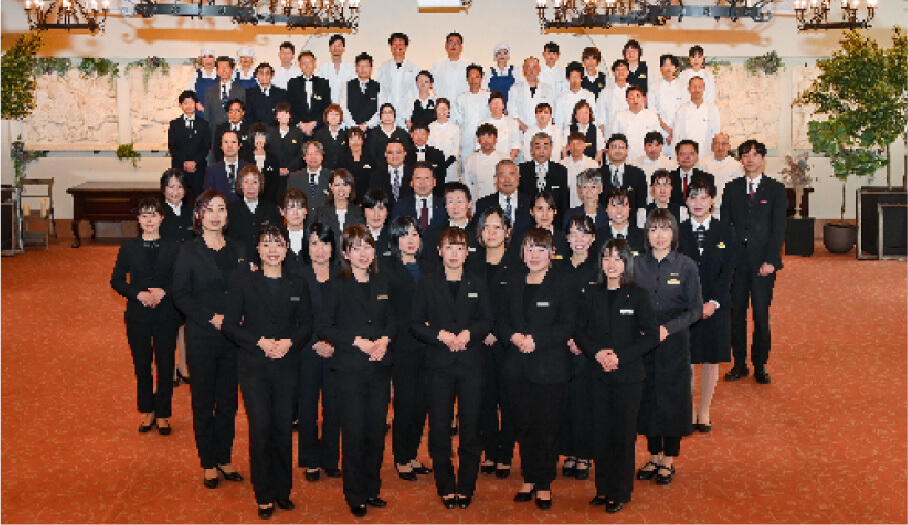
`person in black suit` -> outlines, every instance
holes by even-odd
[[[227,131],[222,135],[221,144],[224,155],[223,161],[210,165],[206,169],[204,184],[205,190],[215,190],[222,194],[227,203],[238,202],[242,197],[236,193],[236,182],[238,175],[249,163],[239,157],[239,140],[237,132]]]
[[[624,188],[629,198],[631,210],[635,210],[646,206],[648,188],[645,174],[642,169],[626,163],[628,153],[626,136],[617,132],[608,139],[606,147],[607,162],[602,165],[601,169],[603,184],[603,199],[607,197],[614,188]],[[607,206],[607,201],[603,200],[602,204]]]
[[[303,166],[303,148],[306,141],[299,128],[290,125],[291,118],[290,107],[287,102],[278,102],[275,107],[275,117],[277,121],[277,125],[269,129],[268,146],[272,154],[277,157],[278,169],[278,181],[276,185],[269,185],[269,189],[273,189],[277,198],[282,198],[287,186],[289,175],[294,172],[299,171]]]
[[[381,85],[371,77],[373,65],[373,57],[364,52],[356,56],[355,60],[356,78],[351,79],[342,86],[340,92],[340,104],[344,110],[344,122],[349,129],[356,128],[364,132],[368,129],[379,124],[379,104],[383,97]]]
[[[218,487],[219,471],[229,481],[240,481],[244,479],[232,464],[232,448],[235,432],[235,419],[238,403],[237,348],[222,332],[226,311],[225,296],[235,280],[249,269],[244,246],[240,242],[225,238],[223,231],[227,221],[227,203],[222,193],[207,189],[195,202],[196,230],[199,236],[182,246],[176,260],[173,273],[173,294],[175,305],[187,316],[187,352],[192,381],[192,406],[195,441],[204,475],[204,486],[212,489]]]
[[[443,194],[443,208],[445,216],[444,222],[431,226],[424,234],[424,241],[427,246],[437,246],[444,229],[450,226],[456,226],[466,231],[468,239],[468,257],[475,252],[479,246],[475,225],[471,220],[472,199],[469,187],[459,181],[445,183]],[[436,249],[435,253],[424,253],[425,257],[433,260],[436,266],[440,266],[440,260]]]
[[[576,300],[573,288],[563,274],[551,269],[554,252],[551,232],[534,227],[525,235],[521,248],[522,257],[528,271],[525,277],[511,280],[506,291],[509,310],[500,312],[497,337],[506,344],[505,373],[515,419],[516,436],[520,446],[524,483],[515,497],[516,502],[530,501],[535,494],[536,506],[544,511],[552,507],[551,482],[555,479],[558,459],[557,440],[563,415],[566,387],[571,375],[571,363],[568,342],[573,333],[576,320]]]
[[[356,224],[365,224],[365,218],[361,208],[352,202],[355,197],[355,182],[351,173],[344,169],[335,169],[328,178],[329,192],[328,201],[314,211],[312,221],[322,223],[334,231],[337,237],[347,225]],[[341,254],[339,247],[336,247],[336,254],[339,258]]]
[[[391,221],[389,228],[391,256],[382,258],[381,269],[386,273],[391,284],[391,302],[398,325],[397,338],[393,345],[394,359],[392,370],[394,419],[392,425],[392,444],[395,466],[401,479],[408,481],[417,481],[417,474],[427,474],[432,471],[417,460],[417,453],[423,433],[428,411],[425,368],[426,345],[414,337],[410,330],[414,297],[419,280],[433,270],[422,255],[424,251],[430,249],[422,241],[416,220],[411,216],[401,216]]]
[[[358,128],[351,128],[345,131],[347,136],[345,147],[341,149],[338,163],[338,167],[346,169],[352,173],[356,182],[356,186],[357,204],[361,204],[361,200],[369,190],[370,179],[375,166],[373,161],[366,153],[364,148],[365,140],[365,133]]]
[[[362,203],[363,213],[366,221],[366,225],[375,242],[376,256],[378,258],[380,267],[385,258],[392,256],[390,233],[387,221],[389,214],[389,201],[383,190],[379,189],[371,189],[363,196]]]
[[[577,215],[585,215],[591,218],[594,222],[596,230],[608,226],[608,217],[606,209],[604,205],[600,204],[600,197],[603,192],[601,174],[598,169],[591,168],[585,170],[577,175],[577,191],[580,197],[581,205],[570,209],[565,215],[564,224],[565,222],[564,232],[568,233],[568,225],[571,218]]]
[[[329,186],[330,171],[323,167],[324,151],[323,146],[318,141],[310,140],[304,144],[304,165],[302,169],[292,173],[288,176],[287,187],[301,189],[306,193],[309,206],[310,215],[314,214],[315,209],[325,204],[330,193]]]
[[[715,176],[696,167],[699,160],[699,146],[696,141],[686,139],[678,142],[675,147],[676,157],[679,167],[671,172],[672,191],[670,201],[673,206],[685,206],[689,186],[693,180],[703,179],[709,184],[715,186]],[[679,222],[685,219],[678,217]]]
[[[429,447],[435,470],[436,490],[446,508],[468,508],[475,490],[482,450],[480,434],[484,348],[483,341],[492,328],[492,316],[487,289],[482,279],[465,273],[464,266],[468,253],[468,240],[465,230],[448,226],[442,234],[437,247],[426,247],[439,251],[443,262],[443,271],[425,276],[420,280],[414,300],[411,329],[414,335],[428,345],[426,352],[427,381],[429,396]],[[459,433],[458,470],[456,476],[450,455],[451,448],[450,423],[454,415],[455,398],[458,405]]]
[[[161,237],[176,242],[179,246],[194,237],[193,212],[192,208],[186,201],[186,186],[184,173],[175,167],[165,170],[160,180],[162,193],[164,197],[164,204],[162,213],[163,217],[160,229]]]
[[[392,211],[398,201],[413,194],[411,182],[413,170],[404,164],[405,156],[405,143],[397,140],[391,140],[385,145],[384,156],[386,163],[374,170],[370,178],[369,189],[381,188],[389,198]]]
[[[251,131],[251,125],[245,118],[244,104],[241,100],[235,99],[228,102],[228,121],[217,125],[215,131],[215,136],[213,144],[215,145],[214,154],[215,161],[219,162],[223,161],[224,155],[222,148],[222,137],[225,132],[230,131],[236,132],[238,137],[240,147],[239,152],[240,157],[248,161],[252,150]]]
[[[604,505],[607,513],[618,513],[630,500],[633,489],[636,428],[645,375],[643,359],[657,344],[659,330],[649,294],[634,283],[634,258],[625,239],[612,239],[607,242],[596,257],[597,276],[595,282],[586,286],[581,296],[580,319],[574,340],[576,346],[588,360],[586,371],[591,382],[590,403],[593,408],[596,495],[590,503],[594,505]]]
[[[287,91],[271,84],[274,73],[272,66],[266,62],[262,62],[256,68],[257,85],[247,88],[245,97],[246,107],[246,120],[253,124],[261,122],[269,126],[276,126],[278,122],[276,116],[276,105],[281,102],[287,102]]]
[[[627,193],[624,188],[613,188],[606,201],[606,212],[609,219],[609,225],[596,230],[596,239],[593,251],[598,252],[603,244],[613,238],[622,238],[628,241],[630,248],[635,255],[644,252],[645,236],[643,230],[630,222],[631,210]]]
[[[168,134],[168,148],[171,158],[171,167],[180,170],[185,174],[192,199],[201,194],[203,190],[203,180],[207,164],[207,158],[211,144],[211,132],[205,119],[195,117],[195,109],[197,101],[197,96],[194,91],[186,90],[179,95],[179,102],[183,115],[174,119],[169,123]]]
[[[338,467],[340,458],[340,427],[335,392],[333,345],[313,335],[302,352],[300,371],[300,387],[298,403],[298,466],[306,468],[305,478],[309,483],[320,480],[320,470],[324,469],[328,478],[338,478],[343,475]],[[307,237],[303,248],[308,264],[290,269],[304,278],[308,282],[313,311],[319,311],[331,278],[340,269],[334,256],[336,239],[335,233],[323,224],[314,222],[305,229]],[[321,419],[319,415],[319,402],[321,402]],[[318,427],[321,421],[321,435]]]
[[[280,213],[283,218],[288,235],[288,252],[284,262],[284,267],[289,271],[302,275],[308,264],[307,260],[308,254],[307,248],[310,236],[307,231],[308,203],[306,195],[302,190],[294,188],[286,191],[280,205]]]
[[[216,67],[218,80],[203,93],[204,116],[209,126],[212,144],[217,145],[214,135],[217,126],[228,121],[228,102],[235,100],[245,101],[246,88],[239,83],[234,81],[235,62],[231,57],[221,56],[216,59]]]
[[[635,225],[641,228],[644,226],[649,213],[658,208],[667,209],[676,219],[679,224],[688,218],[688,209],[682,205],[676,204],[671,201],[671,196],[674,191],[675,181],[675,175],[667,170],[661,168],[654,171],[650,177],[650,191],[653,201],[644,208],[637,210]],[[707,179],[702,179],[706,184],[710,184]]]
[[[300,129],[306,138],[314,138],[314,133],[321,124],[323,119],[324,111],[331,102],[331,93],[329,81],[315,75],[316,59],[312,51],[304,50],[298,55],[298,62],[302,75],[289,80],[287,87],[287,100],[291,107],[292,123]]]
[[[355,517],[363,517],[367,511],[367,506],[386,507],[386,501],[379,497],[381,485],[380,473],[383,454],[387,413],[390,394],[390,366],[393,360],[388,346],[396,334],[397,323],[390,302],[390,283],[383,272],[379,272],[375,255],[375,243],[366,225],[349,225],[341,235],[344,257],[341,270],[323,297],[323,303],[317,319],[317,336],[334,346],[336,396],[340,417],[343,453],[343,488],[345,499]]]
[[[346,147],[347,133],[341,129],[342,111],[341,107],[337,104],[332,103],[325,110],[323,118],[325,125],[319,128],[313,138],[322,144],[325,152],[324,165],[328,170],[333,170],[339,166],[341,151]]]
[[[786,225],[787,196],[783,185],[764,174],[766,148],[764,144],[752,139],[740,144],[738,151],[746,175],[728,182],[722,195],[721,218],[732,227],[737,243],[735,276],[732,282],[732,297],[731,344],[735,366],[725,375],[725,381],[736,381],[750,374],[746,365],[747,349],[747,307],[751,303],[754,327],[751,355],[755,378],[759,384],[770,384],[771,378],[765,368],[771,347],[771,338],[769,313],[777,271],[782,269],[781,249]]]
[[[447,225],[448,217],[445,208],[445,204],[437,187],[435,174],[432,165],[427,161],[419,161],[411,166],[410,186],[414,194],[401,198],[393,208],[392,219],[405,215],[412,217],[416,220],[420,234],[424,234],[430,229]]]
[[[553,238],[553,245],[555,252],[553,258],[554,263],[556,267],[560,267],[570,255],[570,249],[565,235],[560,227],[556,227],[555,222],[558,212],[557,204],[555,196],[547,190],[543,190],[534,196],[530,210],[530,214],[534,221],[534,227],[544,229],[550,232]],[[522,237],[515,237],[514,241],[518,244],[522,242]]]
[[[561,231],[565,212],[570,208],[570,189],[567,178],[567,169],[562,165],[551,161],[552,149],[552,139],[548,134],[541,132],[533,136],[531,144],[532,160],[519,164],[520,178],[519,191],[528,195],[534,195],[543,190],[549,191],[554,197],[556,212],[554,223],[556,230]]]
[[[411,139],[407,131],[402,128],[395,125],[396,119],[396,111],[394,107],[391,103],[385,102],[379,108],[379,116],[380,120],[378,125],[367,130],[365,148],[371,158],[377,161],[384,159],[387,149],[387,145],[392,142],[398,142],[403,144],[405,153],[411,146]],[[401,163],[405,160],[402,156]]]
[[[110,281],[111,287],[128,300],[125,315],[128,342],[131,350],[137,383],[138,410],[144,416],[138,432],[145,433],[157,426],[161,435],[170,435],[171,427],[168,420],[171,414],[175,344],[180,318],[172,300],[172,284],[173,268],[178,250],[178,243],[160,236],[163,209],[159,198],[148,198],[139,202],[137,212],[141,235],[124,243],[119,250]],[[152,361],[156,364],[157,375],[156,388],[152,376]]]
[[[260,198],[265,188],[264,176],[255,165],[248,165],[241,170],[237,179],[237,193],[242,195],[242,200],[228,205],[228,217],[226,233],[228,238],[241,242],[246,249],[246,260],[257,265],[261,262],[258,257],[256,238],[262,225],[268,223],[275,225],[283,225],[283,220],[279,207],[275,204]]]
[[[730,332],[731,283],[735,268],[735,250],[734,233],[728,225],[711,216],[717,189],[704,180],[695,180],[690,184],[687,202],[691,218],[680,224],[679,252],[686,255],[698,264],[702,294],[704,302],[702,318],[691,327],[691,366],[701,364],[702,372],[700,403],[692,415],[695,430],[706,432],[711,430],[710,406],[719,375],[719,363],[731,361]],[[694,388],[692,371],[692,394]]]
[[[446,159],[444,153],[440,150],[432,146],[428,145],[429,135],[429,128],[427,123],[423,122],[414,122],[410,133],[412,142],[407,149],[407,153],[405,164],[411,166],[418,162],[425,162],[429,163],[437,181],[445,181],[448,167],[453,164],[454,160]]]
[[[249,448],[251,477],[260,518],[269,519],[277,506],[285,511],[296,508],[290,497],[292,485],[292,410],[298,391],[301,349],[314,332],[313,312],[306,279],[281,269],[287,252],[287,237],[278,224],[265,224],[258,232],[257,249],[262,271],[247,273],[234,282],[230,290],[223,332],[241,348],[238,358],[238,377],[249,425]]]
[[[515,441],[513,415],[504,372],[505,345],[497,336],[497,322],[507,305],[506,289],[510,281],[522,272],[523,267],[516,250],[509,250],[510,234],[510,219],[500,207],[492,205],[475,218],[479,245],[475,254],[467,258],[467,274],[483,277],[490,294],[490,305],[493,316],[493,327],[483,338],[486,354],[483,377],[483,404],[481,420],[481,433],[485,455],[479,471],[484,474],[496,473],[497,479],[506,479],[510,473]]]
[[[252,147],[248,157],[249,162],[254,164],[260,171],[264,177],[264,187],[262,195],[263,200],[277,205],[281,203],[284,194],[287,177],[280,177],[279,158],[268,142],[273,136],[264,123],[255,123],[250,130],[250,140]]]
[[[517,166],[511,160],[501,160],[497,166],[496,171],[496,186],[499,192],[478,199],[476,203],[476,214],[480,215],[485,210],[493,206],[500,206],[509,219],[511,226],[511,238],[522,239],[524,235],[532,226],[534,221],[530,213],[530,209],[532,205],[531,197],[518,191],[520,178]]]

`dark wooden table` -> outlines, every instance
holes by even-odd
[[[130,182],[110,181],[84,182],[67,190],[73,197],[73,214],[72,229],[75,239],[71,247],[76,248],[82,245],[79,230],[79,225],[82,220],[88,220],[92,227],[92,238],[95,238],[95,221],[119,221],[136,219],[136,208],[139,201],[143,198],[155,196],[161,196],[161,189],[158,181],[134,181]]]

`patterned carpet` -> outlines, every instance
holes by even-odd
[[[632,502],[620,514],[605,516],[602,508],[586,504],[594,494],[593,481],[555,480],[553,510],[539,512],[532,503],[516,504],[510,500],[521,484],[516,472],[507,481],[481,476],[473,505],[467,510],[444,510],[437,498],[431,476],[410,483],[397,479],[387,445],[382,495],[390,506],[369,512],[366,522],[425,523],[599,523],[603,522],[780,523],[906,522],[906,350],[907,346],[906,263],[858,261],[852,256],[831,256],[819,245],[813,258],[788,257],[777,284],[773,315],[774,349],[770,359],[771,386],[756,385],[752,377],[735,384],[720,382],[712,412],[713,431],[683,440],[675,481],[667,487],[637,481]],[[90,244],[75,250],[63,242],[47,251],[35,250],[2,262],[2,523],[229,523],[258,521],[250,482],[223,484],[215,491],[204,488],[192,437],[188,386],[175,389],[172,437],[137,433],[134,380],[122,317],[123,300],[107,286],[117,247]],[[298,509],[274,514],[275,523],[344,523],[354,521],[342,499],[341,480],[304,481],[296,469],[293,495]],[[248,434],[241,402],[234,462],[248,476]],[[638,465],[645,461],[645,444],[638,441]],[[428,463],[424,444],[419,457]]]

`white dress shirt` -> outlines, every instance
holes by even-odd
[[[645,154],[644,145],[644,137],[649,132],[661,130],[658,114],[653,110],[644,108],[636,114],[629,110],[622,110],[616,114],[612,125],[610,129],[609,136],[618,133],[624,134],[627,138],[628,158],[632,159]]]
[[[496,145],[496,149],[510,158],[511,150],[520,150],[521,146],[521,136],[518,122],[509,116],[503,116],[499,119],[489,117],[481,120],[477,126],[488,123],[493,125],[498,131],[498,137]],[[475,150],[479,149],[478,139],[474,138]]]
[[[599,169],[599,164],[593,158],[583,155],[579,160],[575,161],[572,156],[568,155],[560,163],[566,167],[568,174],[568,184],[570,188],[570,205],[572,208],[582,204],[578,192],[577,176],[584,171],[588,169]]]
[[[545,128],[540,128],[537,123],[528,127],[527,131],[523,134],[522,155],[524,159],[528,159],[532,158],[531,148],[533,136],[538,133],[542,132],[547,134],[551,137],[552,145],[552,153],[551,160],[557,162],[561,160],[565,143],[563,139],[562,131],[554,123],[550,122]]]
[[[433,86],[436,97],[443,97],[452,102],[461,92],[469,91],[469,86],[466,77],[466,69],[472,62],[461,59],[454,61],[446,58],[435,63],[432,69],[432,73],[434,81]]]
[[[713,137],[721,131],[721,124],[719,111],[716,104],[704,101],[699,107],[691,102],[684,103],[679,109],[675,118],[675,125],[673,129],[673,146],[678,144],[681,140],[688,139],[698,143],[700,151],[706,151],[712,143]]]
[[[564,66],[555,65],[554,67],[548,67],[544,62],[540,64],[540,73],[538,78],[539,82],[547,84],[552,87],[552,89],[555,94],[559,94],[568,89],[568,83]]]
[[[288,234],[289,246],[290,250],[295,254],[299,254],[303,248],[304,244],[304,240],[306,237],[306,229],[305,228],[298,230],[288,230]]]
[[[452,118],[459,126],[461,130],[461,157],[465,158],[475,151],[476,137],[476,130],[480,122],[491,115],[488,106],[489,91],[480,90],[476,93],[466,92],[459,94],[452,110]]]
[[[496,168],[499,161],[511,158],[494,149],[488,156],[478,151],[469,156],[466,160],[463,181],[470,189],[472,198],[474,203],[484,196],[490,195],[496,191],[495,176],[496,178]]]
[[[679,76],[681,83],[681,88],[685,92],[684,102],[690,101],[690,96],[688,91],[689,81],[694,76],[704,79],[704,100],[715,103],[717,94],[715,82],[715,78],[712,72],[707,66],[698,71],[694,71],[690,68],[683,71]]]
[[[586,89],[581,88],[576,92],[566,90],[559,94],[556,100],[554,109],[553,122],[561,128],[565,128],[570,125],[576,103],[581,100],[585,100],[593,111],[596,106],[596,98],[594,94]]]
[[[392,58],[382,64],[378,72],[377,79],[386,95],[386,101],[391,103],[395,108],[398,126],[405,127],[404,117],[406,101],[417,95],[416,77],[420,69],[412,62],[405,60],[399,68]]]
[[[512,86],[509,92],[508,99],[508,115],[521,121],[528,127],[536,123],[535,112],[536,106],[540,103],[546,102],[552,106],[554,116],[556,94],[551,85],[539,81],[535,91],[531,89],[529,85],[526,81],[517,81]]]
[[[499,192],[498,193],[499,207],[507,213],[509,205],[511,210],[510,216],[511,227],[513,230],[517,213],[519,199],[519,195],[516,191],[510,195],[505,195]]]
[[[722,161],[716,161],[713,155],[709,155],[700,159],[698,166],[700,169],[713,175],[716,188],[716,196],[714,206],[714,216],[719,217],[719,210],[721,205],[723,192],[726,184],[735,178],[744,175],[743,167],[740,162],[729,155],[725,157]]]
[[[429,124],[429,136],[428,145],[440,150],[443,152],[446,158],[453,155],[459,160],[448,167],[446,178],[446,182],[456,181],[460,181],[460,145],[461,135],[459,126],[450,120],[446,122],[442,123],[435,121]]]
[[[341,85],[339,98],[343,113],[343,125],[348,128],[358,126],[348,108],[349,107],[348,98],[349,80]],[[385,93],[379,84],[379,90],[377,94],[377,100],[375,112],[366,122],[368,128],[377,127],[380,123],[380,107],[385,101]],[[364,90],[366,83],[358,81],[360,90]]]
[[[290,68],[284,68],[279,65],[274,68],[274,73],[271,84],[285,90],[287,89],[287,85],[290,79],[303,75],[297,64],[292,64]]]
[[[628,109],[626,97],[626,90],[632,84],[628,83],[623,87],[619,87],[616,83],[606,87],[600,93],[595,108],[595,117],[597,126],[603,127],[606,131],[610,130],[614,121],[616,115],[620,111]]]
[[[339,65],[339,69],[335,69],[335,65],[331,60],[322,64],[317,70],[316,75],[329,81],[331,92],[331,101],[338,104],[342,100],[341,95],[341,88],[349,81],[357,77],[353,64],[342,60]]]

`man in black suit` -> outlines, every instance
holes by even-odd
[[[570,189],[567,178],[567,169],[562,165],[551,161],[552,149],[552,139],[547,133],[539,132],[532,137],[531,146],[532,160],[520,164],[519,168],[520,178],[520,192],[532,196],[545,189],[554,195],[557,209],[554,221],[555,230],[560,230],[564,215],[570,207]]]
[[[644,252],[644,238],[645,232],[631,221],[630,197],[624,188],[612,188],[606,199],[606,212],[610,222],[607,226],[597,229],[596,238],[590,252],[598,255],[600,246],[613,238],[621,238],[626,240],[634,255]]]
[[[448,219],[445,209],[444,201],[435,194],[436,180],[432,165],[425,161],[418,161],[412,167],[412,174],[410,182],[413,194],[400,199],[393,208],[391,220],[403,215],[409,215],[416,220],[421,235],[431,228],[446,224]]]
[[[772,380],[765,368],[771,345],[769,309],[772,299],[777,270],[782,269],[781,251],[786,225],[787,198],[785,188],[781,183],[763,174],[766,151],[765,145],[751,138],[737,148],[746,175],[728,182],[724,191],[721,212],[721,218],[732,226],[738,246],[736,250],[736,268],[731,290],[732,312],[731,337],[734,366],[725,376],[725,381],[736,381],[750,374],[746,366],[747,344],[747,316],[748,302],[752,307],[754,327],[751,355],[755,378],[759,384],[768,384]]]
[[[224,153],[223,161],[207,166],[204,182],[204,189],[215,189],[224,194],[227,205],[239,201],[240,197],[236,192],[236,182],[240,172],[248,163],[238,157],[239,147],[237,133],[232,131],[227,131],[223,134],[221,147]]]
[[[380,84],[371,77],[373,65],[373,58],[368,53],[362,53],[355,58],[357,78],[351,79],[342,86],[340,93],[340,103],[344,112],[344,122],[347,127],[359,127],[364,133],[368,128],[377,126],[380,122],[379,117],[379,103],[382,97]]]
[[[306,141],[299,128],[291,125],[291,112],[289,104],[285,101],[278,103],[275,107],[275,113],[277,125],[269,129],[268,143],[270,152],[278,157],[279,173],[283,178],[302,168],[303,158],[303,151]]]
[[[171,157],[171,167],[182,171],[191,194],[190,202],[203,191],[204,176],[207,165],[207,158],[210,148],[211,135],[207,122],[201,118],[196,118],[195,111],[197,100],[197,94],[191,90],[185,90],[179,95],[179,102],[183,115],[174,119],[169,123],[168,134],[168,147]]]
[[[287,101],[291,104],[292,121],[303,133],[308,138],[312,137],[317,129],[324,125],[323,118],[324,111],[331,102],[331,92],[328,80],[315,76],[316,59],[311,51],[305,50],[299,54],[298,61],[302,75],[289,80],[287,87]]]
[[[276,111],[276,105],[287,100],[287,94],[285,90],[271,84],[274,73],[273,69],[266,61],[256,67],[256,77],[258,85],[246,89],[246,120],[252,124],[262,122],[269,126],[277,126]]]
[[[601,168],[603,184],[603,190],[601,203],[607,206],[607,197],[614,188],[625,188],[631,209],[635,214],[637,209],[646,207],[648,188],[645,172],[639,168],[626,163],[628,153],[626,136],[617,132],[607,140],[606,151],[607,161]]]
[[[216,162],[221,162],[224,157],[224,153],[221,147],[222,137],[225,132],[232,131],[236,133],[239,141],[239,156],[245,160],[250,160],[251,155],[253,148],[250,130],[251,124],[245,119],[244,102],[238,100],[231,100],[228,104],[228,121],[216,126],[214,143],[215,147],[214,154]]]
[[[227,122],[228,118],[227,112],[229,102],[233,100],[245,101],[245,88],[233,81],[235,65],[233,58],[222,56],[217,58],[217,66],[218,82],[208,88],[204,94],[203,104],[205,109],[204,114],[212,133],[212,142],[217,144],[213,135],[218,125]]]
[[[369,189],[379,188],[383,190],[389,199],[392,211],[397,202],[402,199],[413,195],[413,190],[411,185],[412,173],[412,167],[405,166],[405,144],[393,139],[386,144],[385,153],[386,166],[379,168],[373,172],[370,178]]]
[[[305,192],[308,198],[309,216],[311,217],[316,209],[326,203],[329,190],[328,184],[331,173],[323,167],[324,151],[323,146],[318,141],[310,140],[305,145],[305,152],[304,157],[305,165],[301,170],[291,173],[288,178],[287,188],[298,188]]]
[[[700,169],[695,167],[699,160],[699,145],[693,140],[686,139],[678,142],[675,147],[676,157],[679,167],[671,172],[672,180],[672,191],[670,200],[670,204],[682,206],[685,204],[690,183],[696,179],[703,179],[710,185],[715,186],[715,179],[713,175]]]
[[[520,176],[518,168],[513,161],[506,159],[499,162],[496,168],[496,184],[497,192],[476,200],[476,217],[491,206],[500,206],[511,219],[512,230],[511,238],[515,239],[520,238],[533,226],[534,222],[530,213],[532,197],[518,191],[520,184]]]
[[[434,173],[435,180],[444,182],[449,164],[442,151],[428,145],[429,133],[428,124],[423,122],[414,122],[411,129],[412,144],[407,149],[407,153],[405,164],[412,167],[416,162],[428,162]],[[442,196],[442,188],[438,185],[435,189],[436,196]]]

